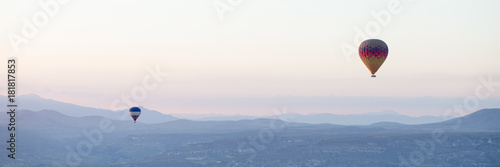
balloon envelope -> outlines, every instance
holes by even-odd
[[[359,49],[359,54],[361,59],[366,66],[370,71],[372,75],[372,77],[375,77],[374,73],[375,74],[386,59],[388,54],[388,47],[384,41],[377,39],[368,39],[361,43]]]
[[[133,108],[130,108],[129,112],[131,116],[134,120],[134,124],[139,116],[140,116],[141,112],[140,108],[136,107],[131,107]]]

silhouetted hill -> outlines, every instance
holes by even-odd
[[[459,131],[469,131],[473,132],[484,131],[500,131],[500,109],[483,109],[460,118],[456,118],[446,121],[438,123],[423,125],[424,127],[429,126],[444,127],[453,129]]]

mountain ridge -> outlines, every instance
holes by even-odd
[[[20,104],[18,110],[24,110],[37,111],[50,110],[57,111],[62,114],[73,117],[97,116],[101,116],[107,118],[115,120],[129,120],[129,116],[124,116],[129,114],[127,109],[115,111],[109,110],[82,106],[75,104],[57,101],[55,100],[43,98],[35,94],[19,95],[16,100]],[[159,123],[166,122],[179,119],[173,116],[161,113],[155,110],[151,110],[141,106],[142,113],[138,121],[149,123]],[[0,96],[2,98],[7,96]]]
[[[290,113],[265,117],[260,117],[241,115],[232,115],[232,116],[212,114],[206,114],[190,120],[214,121],[238,120],[264,118],[273,118],[277,117],[292,122],[314,124],[320,124],[324,123],[346,125],[369,125],[380,122],[391,122],[412,125],[431,123],[435,123],[443,121],[443,117],[433,116],[425,116],[415,117],[397,114],[395,111],[390,110],[386,110],[381,112],[359,114],[341,115],[331,113],[301,114]],[[58,111],[66,115],[75,117],[92,116],[101,116],[115,120],[128,120],[128,110],[110,111],[112,110],[101,109],[81,106],[76,104],[61,102],[55,100],[43,98],[35,94],[28,94],[18,96],[18,101],[22,102],[19,109],[25,109],[33,111],[48,110],[53,110]],[[157,111],[141,107],[143,111],[138,121],[151,124],[171,121],[180,119],[174,116],[161,113]]]

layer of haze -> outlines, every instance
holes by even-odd
[[[440,115],[447,109],[473,95],[481,83],[478,78],[492,76],[493,81],[500,81],[500,58],[497,45],[500,38],[500,1],[489,0],[483,1],[397,1],[399,13],[392,14],[385,27],[371,14],[388,10],[389,0],[317,1],[295,0],[245,0],[224,14],[224,22],[220,19],[213,5],[217,0],[148,1],[128,0],[96,1],[72,1],[60,6],[59,10],[28,42],[21,45],[17,54],[6,36],[10,33],[21,34],[24,17],[31,21],[34,15],[44,10],[37,4],[46,0],[26,0],[22,1],[5,1],[0,3],[1,38],[0,43],[1,64],[5,65],[8,56],[18,57],[18,87],[20,94],[34,93],[46,98],[92,107],[114,109],[111,104],[123,96],[132,94],[135,86],[142,86],[142,79],[149,74],[144,68],[158,66],[160,70],[171,74],[154,89],[148,92],[144,100],[133,102],[166,113],[199,114],[204,113],[254,115],[272,115],[273,108],[288,107],[288,112],[309,113],[327,112],[341,114],[376,112],[391,110],[408,115]],[[370,74],[356,53],[344,54],[340,46],[344,43],[357,48],[354,42],[357,28],[364,33],[375,31],[369,38],[383,39],[389,46],[389,56],[375,78],[370,78]],[[500,87],[495,88],[488,100],[479,102],[480,107],[499,107],[493,102],[500,97]],[[359,103],[360,99],[372,101],[389,100],[380,105]],[[406,105],[392,103],[391,99],[403,99]],[[430,98],[438,99],[439,104],[428,104]],[[284,97],[291,97],[296,100],[282,102]],[[328,106],[321,105],[310,99],[317,99]],[[365,27],[377,24],[381,29]],[[0,91],[5,95],[6,87],[2,86]],[[343,98],[347,103],[337,105]],[[129,107],[123,104],[118,109]],[[7,83],[4,76],[1,83]]]

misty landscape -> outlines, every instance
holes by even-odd
[[[147,0],[72,1],[68,0],[8,0],[0,2],[0,67],[0,167],[394,167],[500,167],[500,61],[498,41],[500,37],[500,0],[468,1],[359,0],[345,1],[323,0],[314,1],[300,0]]]
[[[102,111],[99,115],[71,116],[72,110],[88,109],[90,113],[92,109],[85,107],[41,98],[31,94],[30,100],[47,101],[46,109],[37,111],[25,110],[18,111],[17,154],[17,161],[7,161],[7,156],[0,156],[1,166],[210,166],[496,166],[500,164],[500,109],[483,109],[466,116],[433,123],[412,125],[390,122],[382,122],[364,125],[312,124],[292,122],[280,117],[268,118],[245,119],[236,121],[195,121],[176,118],[172,116],[157,113],[157,117],[165,120],[155,123],[146,124],[139,122],[135,124],[130,120],[119,120],[120,114],[129,114],[125,111]],[[0,128],[7,128],[7,119],[0,119]],[[148,114],[154,115],[155,111],[146,110],[144,114],[146,121]],[[56,111],[64,107],[66,111]]]

